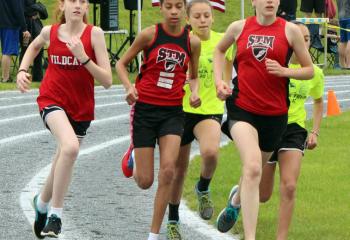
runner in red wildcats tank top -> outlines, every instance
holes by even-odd
[[[161,24],[156,24],[156,31],[154,39],[150,47],[144,51],[144,63],[141,68],[141,72],[136,81],[136,88],[138,91],[139,97],[138,101],[145,103],[162,106],[181,106],[184,93],[183,86],[186,79],[186,74],[188,67],[188,63],[190,59],[190,39],[188,30],[184,28],[180,35],[176,36],[171,35],[164,30]]]
[[[37,99],[40,111],[45,107],[52,105],[57,105],[63,108],[72,119],[76,121],[90,121],[94,119],[94,81],[93,77],[89,72],[78,60],[67,47],[65,42],[60,41],[58,37],[58,29],[61,25],[54,25],[51,27],[50,38],[50,45],[48,49],[48,55],[49,65],[39,91],[39,96]],[[96,63],[95,55],[91,43],[91,33],[93,26],[91,25],[87,25],[81,37],[81,40],[84,46],[86,54]]]
[[[288,87],[289,79],[284,77],[278,77],[267,72],[265,64],[266,59],[270,59],[278,61],[281,66],[287,67],[292,52],[285,34],[285,29],[286,21],[278,17],[275,22],[268,26],[262,26],[256,21],[256,17],[251,17],[246,20],[245,25],[241,34],[237,40],[237,52],[234,65],[238,76],[233,79],[233,92],[238,94],[235,101],[236,105],[247,111],[257,114],[267,116],[282,115],[288,113]]]

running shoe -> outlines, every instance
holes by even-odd
[[[38,194],[36,195],[35,195],[32,201],[32,205],[34,209],[35,213],[35,218],[33,226],[33,231],[36,237],[40,239],[42,239],[45,237],[41,235],[41,233],[45,226],[47,219],[47,213],[42,213],[38,210],[37,205],[39,194]]]
[[[199,215],[200,215],[202,219],[207,220],[211,219],[211,216],[212,218],[214,207],[213,209],[213,204],[210,198],[210,191],[202,191],[202,192],[198,190],[197,184],[196,183],[195,190],[197,197],[198,203],[198,207]]]
[[[52,214],[48,219],[47,223],[43,230],[42,229],[41,235],[44,236],[55,238],[58,238],[60,233],[61,233],[61,228],[62,226],[61,219],[54,214]]]
[[[128,149],[124,154],[122,160],[122,171],[125,177],[129,178],[133,176],[133,168],[134,162],[133,164],[134,159],[133,154],[133,148],[131,144]]]
[[[177,221],[168,221],[167,226],[167,240],[180,240],[182,239],[179,226],[179,222]]]
[[[233,196],[234,196],[238,189],[238,184],[231,189],[231,190],[226,208],[223,209],[218,216],[217,221],[217,228],[219,231],[224,233],[227,232],[233,227],[237,220],[239,215],[240,207],[233,207],[231,203],[232,201]]]

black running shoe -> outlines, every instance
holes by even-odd
[[[52,214],[48,219],[47,223],[43,230],[42,229],[41,235],[44,236],[55,238],[58,238],[60,233],[61,233],[61,225],[62,227],[61,219],[56,216],[58,215]]]
[[[33,226],[33,231],[36,237],[43,240],[44,236],[41,235],[41,233],[45,226],[47,219],[47,213],[40,213],[37,207],[37,202],[39,195],[35,195],[32,202],[32,205],[34,209],[35,213],[35,220]]]

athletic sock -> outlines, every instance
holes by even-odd
[[[235,204],[234,200],[235,198],[236,193],[237,195],[237,191],[233,196],[231,201],[231,205],[235,208],[240,208],[241,205],[239,204]]]
[[[46,202],[42,201],[41,196],[41,194],[40,194],[37,199],[36,204],[39,212],[42,213],[46,213],[48,212],[49,202]]]
[[[201,176],[200,175],[200,179],[197,184],[197,188],[199,192],[203,192],[208,191],[209,186],[211,179],[211,178],[208,179]]]
[[[148,240],[158,240],[159,236],[159,234],[151,233],[149,233],[149,235]]]
[[[169,203],[169,211],[168,220],[171,221],[179,221],[179,204],[173,204]]]
[[[57,208],[51,207],[50,209],[49,216],[53,215],[53,214],[57,216],[57,217],[61,219],[62,218],[63,208]]]

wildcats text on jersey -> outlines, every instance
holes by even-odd
[[[264,60],[267,54],[268,49],[273,49],[274,39],[275,41],[275,36],[255,35],[249,35],[247,44],[247,48],[252,48],[252,52],[254,56],[257,60],[261,62],[263,60]]]
[[[78,68],[81,64],[76,57],[72,56],[64,56],[54,55],[50,55],[51,61],[53,64],[58,65],[62,69],[70,70],[74,70],[78,69]]]
[[[166,72],[172,72],[174,71],[177,64],[179,64],[182,68],[184,65],[184,63],[186,59],[186,55],[184,52],[180,52],[175,50],[165,48],[161,48],[158,50],[157,63],[164,61],[165,61],[164,66]]]

